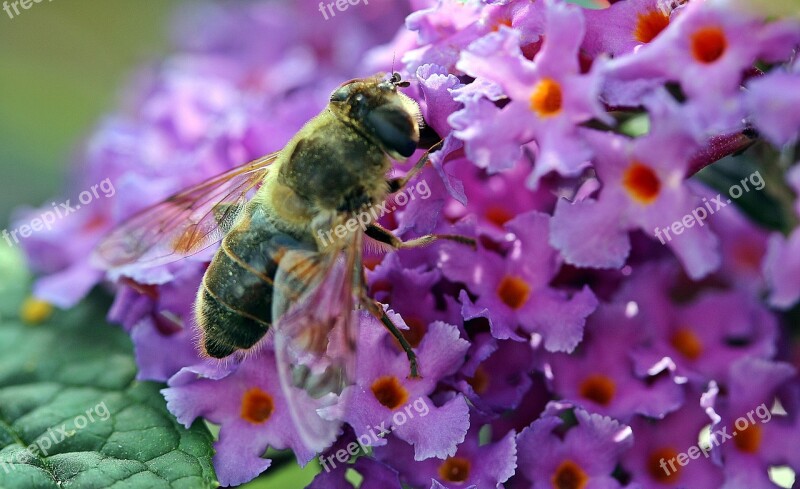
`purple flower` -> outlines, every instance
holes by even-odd
[[[735,9],[721,8],[710,2],[690,2],[687,6],[676,13],[668,28],[633,55],[617,58],[609,64],[609,76],[622,80],[651,79],[678,81],[689,99],[702,101],[703,107],[714,110],[718,115],[725,104],[718,103],[736,94],[742,81],[742,73],[760,57],[785,56],[797,42],[799,34],[784,33],[790,26],[783,24],[770,24]]]
[[[517,408],[524,396],[533,385],[533,381],[528,373],[535,369],[534,352],[528,343],[509,340],[496,340],[487,333],[476,335],[469,353],[469,359],[461,370],[464,378],[456,384],[476,408],[486,413],[498,413]]]
[[[693,218],[692,212],[699,207],[707,218],[709,214],[684,180],[688,170],[689,159],[695,148],[693,138],[684,129],[685,125],[674,115],[668,115],[672,109],[662,106],[654,109],[655,125],[647,135],[632,140],[625,137],[591,132],[584,133],[593,148],[598,176],[603,185],[599,197],[572,203],[562,200],[558,202],[551,225],[551,242],[564,256],[568,263],[585,267],[618,268],[624,264],[630,251],[629,230],[640,229],[648,234],[652,233],[675,252],[690,277],[699,279],[718,268],[720,259],[716,250],[717,240],[701,219]]]
[[[787,403],[788,412],[784,410],[774,410],[774,399],[781,389],[788,386],[788,381],[793,380],[788,394],[797,397],[796,369],[787,364],[749,357],[731,364],[728,376],[722,382],[725,394],[710,397],[708,403],[715,420],[711,427],[717,460],[724,462],[725,483],[722,487],[729,489],[737,487],[774,487],[768,476],[768,467],[786,465],[796,472],[800,468],[800,459],[788,440],[796,440],[800,432],[800,419],[794,403]]]
[[[462,54],[457,67],[473,77],[491,81],[499,86],[510,100],[501,110],[485,98],[463,97],[465,108],[451,116],[450,121],[454,128],[456,137],[465,141],[467,155],[478,165],[488,169],[490,173],[507,169],[522,156],[521,145],[535,140],[538,146],[534,171],[529,180],[530,186],[535,188],[542,176],[552,171],[568,176],[576,175],[586,166],[591,155],[577,131],[577,125],[593,118],[608,120],[598,100],[602,63],[596,62],[590,74],[581,74],[578,53],[583,33],[583,15],[579,8],[549,0],[546,4],[546,28],[543,45],[532,61],[525,58],[521,50],[519,37],[515,30],[505,27],[473,43]]]
[[[710,458],[711,447],[704,444],[698,445],[699,434],[711,421],[700,405],[699,394],[695,394],[678,410],[659,420],[638,416],[629,423],[634,434],[633,448],[622,455],[621,464],[638,487],[657,488],[686,487],[688,483],[692,487],[705,488],[720,487],[723,479],[722,471]]]
[[[539,489],[554,487],[587,487],[618,488],[623,486],[612,475],[620,455],[631,447],[633,440],[631,428],[610,418],[577,409],[573,412],[577,422],[572,426],[567,428],[565,434],[561,435],[565,424],[560,417],[552,415],[542,417],[520,433],[517,440],[520,457],[519,466],[521,474],[530,481],[532,488]]]
[[[375,452],[376,457],[397,469],[403,482],[414,487],[437,489],[448,489],[496,487],[505,482],[515,473],[517,458],[515,431],[509,431],[500,439],[491,443],[479,443],[478,429],[472,428],[454,454],[442,460],[432,458],[419,462],[415,461],[413,450],[406,444],[393,439],[386,446],[377,448]]]
[[[670,12],[663,9],[668,3],[655,0],[627,0],[620,2],[613,2],[609,8],[594,10],[586,10],[586,34],[583,46],[587,54],[594,57],[602,53],[607,53],[616,57],[634,52],[640,47],[651,42],[670,25]]]
[[[168,407],[181,423],[188,427],[200,416],[220,426],[219,440],[215,444],[217,453],[214,458],[214,463],[220,483],[224,486],[238,485],[251,480],[270,466],[270,460],[261,457],[268,447],[279,449],[293,449],[299,464],[304,465],[316,455],[307,449],[293,425],[291,413],[279,383],[274,355],[266,352],[256,359],[249,359],[239,365],[201,364],[185,368],[169,380],[169,388],[163,390]],[[306,403],[310,409],[313,404],[309,398]]]
[[[464,319],[469,320],[480,317],[488,319],[492,333],[498,339],[522,339],[520,327],[524,333],[540,335],[547,351],[572,351],[580,340],[585,319],[596,307],[597,301],[588,287],[573,293],[550,287],[549,283],[555,277],[560,263],[557,254],[542,238],[547,235],[549,216],[533,212],[519,215],[507,224],[506,228],[518,238],[506,257],[485,249],[479,249],[477,253],[463,247],[450,246],[443,260],[444,274],[451,280],[466,284],[477,299],[471,299],[467,291],[462,290],[459,296],[461,302]],[[476,264],[470,267],[462,267],[464,262]]]
[[[321,410],[323,417],[343,420],[352,426],[358,439],[371,440],[363,445],[380,446],[386,443],[384,436],[389,433],[414,446],[414,460],[424,460],[428,458],[452,456],[458,444],[462,442],[469,426],[468,406],[462,396],[454,395],[441,404],[435,404],[431,396],[439,380],[457,372],[469,342],[459,338],[458,328],[441,322],[431,323],[417,350],[421,378],[409,378],[409,365],[406,356],[381,324],[370,316],[362,315],[361,336],[359,342],[358,375],[355,385],[345,388],[338,405]],[[407,328],[398,315],[390,314],[395,323]]]
[[[662,321],[654,320],[662,311],[650,311],[651,326],[654,330],[654,336],[648,344],[634,353],[637,363],[643,367],[655,364],[663,358],[668,357],[675,363],[675,374],[692,380],[699,386],[706,385],[707,381],[721,379],[726,373],[729,365],[746,356],[770,358],[774,355],[777,326],[775,319],[769,312],[744,293],[708,293],[687,306],[675,309]]]
[[[588,410],[628,421],[635,413],[659,418],[679,408],[684,403],[684,389],[676,381],[668,363],[660,362],[651,366],[643,372],[639,369],[629,353],[634,346],[646,343],[648,334],[643,317],[632,314],[628,306],[615,304],[601,307],[587,320],[586,337],[575,354],[569,355],[562,353],[553,354],[548,361],[553,391],[560,399]]]

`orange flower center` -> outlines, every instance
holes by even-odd
[[[653,10],[638,14],[636,26],[634,32],[634,38],[640,42],[645,43],[649,43],[662,31],[669,25],[669,16],[663,13],[659,10]]]
[[[504,208],[499,206],[493,206],[488,208],[485,214],[487,220],[501,228],[510,220],[515,216]]]
[[[696,360],[702,354],[703,346],[701,341],[693,331],[687,328],[680,328],[671,335],[670,344],[685,357],[690,360]]]
[[[494,24],[492,28],[492,32],[497,32],[500,28],[500,27],[504,25],[508,27],[512,27],[512,23],[511,19],[506,18],[502,18]]]
[[[550,78],[544,78],[538,82],[533,92],[530,97],[530,108],[541,117],[548,117],[557,115],[562,109],[563,98],[561,86],[554,80]]]
[[[608,405],[614,396],[616,387],[614,381],[607,376],[600,374],[594,374],[587,377],[580,385],[580,396],[593,401],[601,405]]]
[[[705,27],[694,33],[691,38],[691,48],[693,57],[699,62],[707,64],[713,63],[723,56],[727,48],[727,40],[724,32],[721,28],[715,27]]]
[[[402,406],[407,402],[409,393],[395,376],[385,376],[379,378],[373,382],[371,389],[378,402],[384,406],[392,410],[396,409]]]
[[[497,292],[502,302],[513,309],[518,309],[524,305],[528,300],[530,293],[530,287],[522,278],[514,276],[505,276],[501,281],[498,287]]]
[[[471,467],[471,463],[468,459],[460,457],[450,457],[441,464],[438,471],[441,478],[449,482],[459,483],[466,481],[469,477]]]
[[[585,487],[589,479],[587,475],[578,464],[570,460],[566,460],[559,465],[551,478],[552,485],[554,489],[581,489]]]
[[[652,452],[648,458],[647,465],[647,470],[652,478],[661,483],[665,483],[674,482],[678,477],[682,466],[674,460],[671,466],[669,463],[670,459],[674,459],[678,456],[678,451],[670,447],[663,447]]]
[[[623,186],[634,200],[643,204],[650,204],[656,199],[660,191],[661,183],[658,177],[651,168],[638,162],[635,162],[628,167],[623,176]]]
[[[274,411],[274,403],[273,399],[269,394],[258,388],[254,387],[249,390],[244,394],[242,402],[241,417],[248,422],[255,424],[260,424],[265,422],[270,418]]]
[[[745,430],[736,432],[736,436],[733,440],[735,445],[741,452],[750,453],[756,453],[761,446],[762,432],[761,427],[756,425],[750,425]]]
[[[490,378],[483,367],[482,365],[477,368],[473,377],[467,379],[468,384],[472,387],[475,392],[480,395],[485,393],[488,389],[490,382]]]

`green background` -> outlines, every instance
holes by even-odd
[[[11,19],[0,9],[0,227],[6,227],[11,210],[18,205],[36,206],[49,201],[59,192],[73,154],[104,113],[117,104],[117,97],[137,67],[156,59],[168,51],[170,12],[181,2],[156,0],[43,0]]]

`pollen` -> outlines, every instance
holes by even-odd
[[[636,25],[634,32],[634,38],[641,43],[649,43],[669,25],[669,16],[663,13],[659,10],[652,10],[638,14]]]
[[[579,391],[581,397],[591,400],[599,404],[604,406],[608,405],[614,396],[616,388],[615,382],[610,377],[600,374],[594,374],[589,376],[581,383]]]
[[[487,392],[490,384],[490,377],[485,370],[481,364],[476,370],[474,375],[467,380],[468,383],[473,389],[477,394],[481,395]]]
[[[762,434],[761,426],[753,425],[749,425],[746,429],[736,432],[736,436],[733,440],[735,445],[739,451],[752,454],[757,452],[761,446]]]
[[[23,303],[20,309],[20,317],[23,322],[30,325],[40,324],[49,319],[53,312],[54,308],[50,303],[32,297],[28,297]]]
[[[699,358],[703,351],[703,346],[701,341],[693,331],[686,327],[680,328],[671,335],[670,340],[670,344],[687,359],[692,360]]]
[[[724,31],[718,27],[705,27],[695,32],[691,37],[691,48],[693,57],[698,61],[705,64],[709,64],[715,62],[723,56],[727,48],[728,43]]]
[[[531,289],[529,285],[522,278],[514,276],[505,276],[501,281],[497,289],[497,293],[503,303],[515,310],[520,308],[528,301]]]
[[[530,108],[541,117],[549,117],[557,115],[562,110],[563,98],[561,86],[554,80],[550,78],[543,78],[535,87],[530,97]]]
[[[394,410],[406,404],[409,396],[409,393],[395,376],[383,376],[374,381],[371,387],[372,392],[380,404],[392,410]]]
[[[441,464],[438,471],[441,478],[448,482],[459,483],[465,482],[469,478],[471,467],[471,463],[468,459],[461,457],[450,457]]]
[[[668,483],[676,481],[681,471],[682,466],[674,461],[670,466],[668,460],[675,459],[678,455],[678,451],[671,447],[663,447],[651,452],[647,460],[647,469],[650,476],[657,481],[661,483]]]
[[[659,194],[661,186],[661,182],[655,172],[649,167],[638,162],[635,162],[628,167],[623,176],[623,186],[634,200],[645,205],[649,204],[656,200]]]
[[[558,467],[551,478],[553,488],[558,489],[582,489],[587,485],[589,478],[579,465],[571,460],[564,460]]]
[[[273,399],[269,394],[258,388],[254,387],[247,391],[244,395],[242,401],[241,417],[245,420],[253,424],[261,424],[267,421],[272,415],[274,411],[274,403]]]

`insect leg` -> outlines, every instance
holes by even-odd
[[[443,142],[442,139],[426,151],[415,165],[407,172],[405,176],[398,178],[390,179],[389,182],[390,193],[394,193],[405,188],[409,181],[413,179],[424,167],[429,162],[430,154],[438,149],[442,146]]]
[[[400,343],[408,358],[410,366],[410,378],[419,378],[417,359],[415,354],[411,346],[398,328],[393,323],[380,303],[368,297],[364,296],[362,301],[367,310],[374,316],[379,319],[389,331]]]
[[[396,249],[420,247],[429,245],[435,241],[442,239],[456,242],[470,246],[474,248],[476,247],[475,239],[464,236],[447,234],[431,234],[423,236],[406,241],[404,241],[394,235],[390,231],[375,223],[370,223],[366,229],[366,235],[373,239],[386,244]]]

